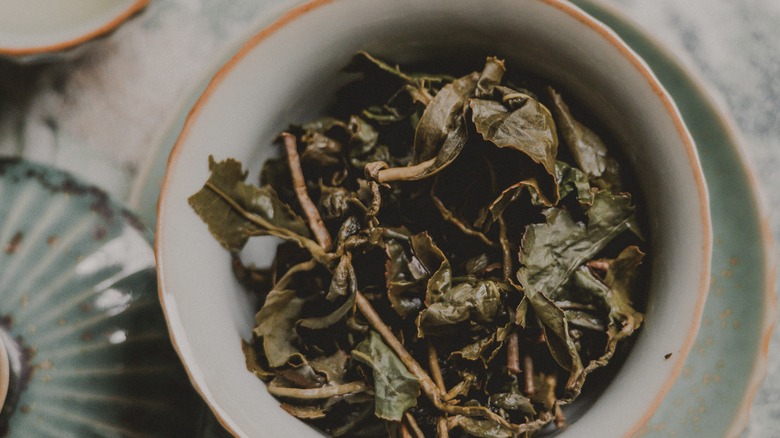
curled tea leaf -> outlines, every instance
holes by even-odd
[[[438,173],[454,161],[460,153],[467,141],[468,132],[465,114],[469,98],[473,95],[478,77],[476,72],[456,80],[441,89],[426,108],[417,126],[414,139],[413,157],[409,167],[403,168],[392,168],[381,170],[377,173],[377,181],[384,183],[397,180],[404,180],[411,181],[421,179]]]
[[[485,140],[490,142],[501,148],[510,148],[525,154],[537,163],[541,164],[549,175],[555,175],[555,160],[557,152],[558,142],[555,125],[548,109],[538,101],[529,96],[525,96],[523,104],[516,108],[510,107],[501,101],[482,99],[472,99],[469,104],[472,111],[472,118],[477,130]],[[503,96],[512,98],[510,93]]]

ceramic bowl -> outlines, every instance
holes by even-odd
[[[87,42],[108,34],[147,5],[150,0],[0,0],[0,56],[23,62],[49,60],[77,53],[75,50]]]
[[[315,431],[282,411],[259,379],[246,371],[239,341],[250,336],[255,310],[231,273],[229,256],[216,242],[186,202],[207,180],[207,156],[233,157],[250,166],[250,180],[256,177],[263,162],[274,153],[270,146],[276,135],[290,124],[320,116],[346,78],[343,69],[356,51],[365,50],[402,64],[437,58],[481,60],[492,54],[547,78],[567,90],[616,137],[644,195],[653,253],[645,324],[625,362],[596,399],[580,399],[567,413],[571,423],[564,436],[621,436],[634,434],[649,418],[678,375],[697,332],[709,284],[711,233],[706,188],[693,142],[673,102],[646,65],[613,32],[568,2],[545,0],[492,0],[488,2],[445,0],[387,2],[382,0],[317,0],[295,8],[256,35],[217,73],[193,109],[171,154],[159,202],[156,247],[160,293],[172,338],[195,386],[225,426],[237,436],[317,436]],[[270,263],[275,244],[262,241],[253,248],[254,255]]]
[[[138,219],[100,190],[56,169],[19,159],[0,158],[0,331],[0,435],[5,437],[190,436],[200,432],[200,404],[171,346],[156,292],[156,275],[150,233]]]

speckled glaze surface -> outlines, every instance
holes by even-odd
[[[132,215],[111,201],[105,193],[62,172],[25,161],[4,159],[0,163],[0,257],[0,334],[8,351],[11,369],[11,382],[6,403],[2,410],[0,432],[12,437],[84,436],[191,436],[198,427],[200,401],[191,389],[169,341],[157,298],[154,261],[149,234]]]

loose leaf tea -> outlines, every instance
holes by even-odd
[[[490,56],[482,70],[459,76],[408,72],[365,53],[358,53],[348,70],[361,73],[361,80],[347,86],[333,116],[292,127],[280,136],[281,156],[265,163],[257,186],[246,183],[247,173],[235,159],[209,160],[210,178],[188,201],[221,245],[230,251],[238,281],[262,299],[251,338],[242,344],[248,369],[265,382],[287,412],[333,436],[438,436],[515,437],[566,424],[562,408],[577,398],[591,373],[605,366],[642,323],[644,315],[632,304],[641,300],[636,282],[645,255],[634,203],[620,167],[604,141],[573,112],[560,93],[548,86],[521,88],[505,80],[505,62]],[[245,265],[239,253],[249,238],[270,235],[281,239],[273,265],[268,270]]]

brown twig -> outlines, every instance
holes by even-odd
[[[382,169],[375,172],[375,180],[380,183],[385,183],[400,180],[413,180],[422,176],[424,172],[434,164],[436,157],[430,159],[412,166],[392,167]]]
[[[321,217],[317,208],[309,196],[303,174],[299,154],[298,156],[296,137],[290,133],[284,132],[282,136],[287,154],[289,167],[291,172],[293,188],[304,212],[317,241],[321,247],[327,251],[330,247],[332,243],[331,237]]]
[[[316,260],[310,260],[308,261],[299,263],[289,268],[285,273],[273,286],[274,289],[279,290],[286,289],[292,279],[294,275],[300,272],[309,271],[313,269],[317,266]]]
[[[503,258],[503,272],[504,280],[507,281],[512,277],[512,272],[513,266],[512,261],[513,259],[511,246],[507,234],[507,223],[501,214],[498,219],[499,229],[499,240],[501,245]]]
[[[365,298],[361,292],[357,290],[356,295],[356,303],[357,307],[369,323],[380,335],[388,345],[398,356],[409,372],[413,374],[420,382],[421,388],[426,395],[435,405],[441,403],[441,395],[438,388],[432,379],[406,349],[380,317],[369,301]]]
[[[598,271],[605,272],[609,271],[610,263],[604,260],[591,260],[586,263],[587,266],[592,269]]]
[[[401,436],[403,438],[413,438],[407,424],[405,422],[401,422],[400,428]]]
[[[408,411],[404,413],[404,418],[409,426],[411,430],[416,438],[426,438],[413,415],[411,415]]]
[[[555,417],[555,424],[556,428],[561,429],[565,429],[568,424],[565,415],[562,410],[560,404],[556,403],[554,411]]]
[[[442,416],[438,418],[437,425],[437,438],[449,438],[449,430],[448,425],[447,418]]]
[[[372,199],[370,204],[365,214],[371,218],[375,218],[378,214],[381,208],[381,200],[380,185],[375,181],[369,181],[369,185],[372,195]]]
[[[444,220],[451,223],[456,226],[459,230],[465,234],[476,238],[486,245],[493,248],[497,248],[498,246],[495,242],[491,241],[485,234],[470,227],[460,219],[450,210],[442,202],[434,193],[438,184],[438,179],[436,179],[431,189],[431,199]]]
[[[509,337],[507,343],[507,370],[511,373],[516,375],[521,372],[520,365],[519,334],[515,330]]]
[[[356,291],[356,303],[357,307],[367,320],[389,346],[398,356],[409,372],[418,379],[423,393],[429,398],[436,408],[446,413],[455,415],[478,416],[496,422],[506,428],[519,433],[529,430],[526,426],[510,423],[506,419],[484,407],[471,407],[450,405],[442,400],[442,394],[434,381],[411,355],[384,322],[367,299],[360,292]]]
[[[527,396],[532,396],[535,392],[535,387],[533,377],[534,370],[534,366],[532,357],[528,353],[524,357],[524,367],[523,371],[524,375],[524,391]]]
[[[268,390],[272,395],[284,398],[305,399],[326,399],[331,397],[362,392],[367,389],[365,382],[351,382],[346,384],[331,386],[327,386],[316,388],[310,388],[306,389],[285,387],[268,385]]]
[[[448,403],[452,400],[461,395],[471,386],[472,382],[463,380],[451,388],[443,397],[443,401]]]
[[[429,339],[428,344],[429,362],[429,366],[431,373],[433,379],[442,394],[447,392],[438,360],[438,354],[436,349],[432,342],[431,343]]]

